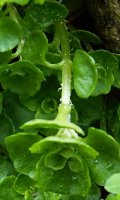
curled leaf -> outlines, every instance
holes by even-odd
[[[120,194],[120,173],[116,173],[114,174],[108,178],[105,184],[105,189],[111,193],[116,194]]]
[[[68,193],[72,195],[74,194],[76,195],[81,194],[81,196],[85,196],[87,194],[91,184],[89,175],[89,171],[85,160],[89,158],[90,159],[94,159],[98,153],[88,145],[83,142],[82,143],[80,139],[66,139],[55,136],[50,136],[32,145],[29,149],[33,154],[38,154],[40,157],[40,159],[36,166],[36,178],[35,178],[40,188],[44,191],[50,191],[58,193],[68,194]]]
[[[84,135],[84,133],[82,129],[78,126],[73,123],[68,122],[64,122],[56,120],[47,120],[39,119],[36,119],[29,121],[24,124],[19,128],[24,129],[29,129],[33,128],[31,129],[47,128],[52,128],[56,129],[63,128],[68,128],[73,129],[78,133],[82,135]]]

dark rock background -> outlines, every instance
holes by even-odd
[[[120,0],[86,0],[87,2],[88,8],[91,18],[93,22],[93,25],[96,31],[100,36],[103,41],[103,43],[104,47],[111,51],[116,53],[120,53]]]
[[[102,42],[102,47],[109,50],[114,53],[120,53],[120,0],[64,0],[62,1],[66,4],[70,11],[69,22],[77,28],[88,30],[93,32],[97,34],[101,38]]]

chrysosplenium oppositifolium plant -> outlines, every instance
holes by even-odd
[[[97,45],[102,41],[94,34],[87,31],[77,30],[69,24],[67,17],[69,13],[67,6],[58,1],[50,0],[37,0],[33,1],[25,0],[0,0],[0,81],[1,85],[0,102],[0,200],[98,200],[102,197],[101,188],[110,193],[105,200],[118,200],[120,197],[120,148],[119,144],[120,140],[120,111],[119,98],[114,91],[120,92],[120,55],[115,55],[108,51],[97,49]],[[97,50],[93,50],[95,45]]]

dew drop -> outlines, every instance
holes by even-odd
[[[98,160],[93,161],[96,163],[98,163]]]

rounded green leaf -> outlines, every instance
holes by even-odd
[[[22,32],[20,27],[16,22],[11,19],[7,17],[4,17],[0,19],[0,52],[3,52],[8,51],[14,48],[19,42],[22,36]]]
[[[31,4],[26,10],[26,12],[24,20],[25,29],[26,29],[26,25],[29,30],[34,30],[32,29],[37,28],[39,27],[40,29],[44,29],[44,28],[49,26],[55,23],[55,22],[63,20],[68,14],[68,11],[66,7],[62,4],[56,1],[47,0],[43,5],[35,4]],[[35,0],[37,1],[39,0]]]
[[[49,52],[48,51],[48,40],[46,36],[43,31],[39,30],[35,30],[37,31],[32,31],[32,32],[27,38],[23,47],[23,49],[21,53],[22,58],[26,60],[31,61],[31,63],[38,65],[46,66],[46,67],[59,69],[63,63],[63,61],[61,59],[60,55],[55,53],[53,54]]]
[[[96,151],[86,144],[82,142],[78,139],[66,139],[58,137],[54,136],[56,137],[50,136],[52,137],[47,137],[44,139],[32,145],[29,149],[33,154],[37,154],[36,153],[40,156],[40,160],[38,162],[36,166],[36,178],[35,178],[38,183],[39,187],[44,191],[50,191],[60,193],[71,194],[79,194],[82,196],[86,196],[91,185],[88,168],[87,167],[86,162],[82,158],[86,159],[90,158],[93,159],[96,157],[97,153]]]
[[[99,152],[99,154],[93,162],[89,161],[88,164],[89,167],[91,172],[91,175],[96,184],[104,186],[107,179],[112,175],[116,173],[120,173],[120,147],[117,141],[111,136],[105,132],[105,131],[94,128],[90,128],[88,131],[88,136],[83,140],[97,151]]]
[[[24,174],[19,174],[16,178],[13,186],[15,191],[20,194],[25,194],[26,190],[27,190],[33,187],[34,189],[35,181],[28,176]]]
[[[118,142],[110,135],[104,131],[96,128],[89,128],[88,131],[88,136],[85,138],[84,139],[87,143],[95,148],[98,152],[102,153],[106,153],[107,155],[108,156],[113,157],[118,159],[119,157],[120,147]],[[111,149],[113,150],[115,151],[111,151]]]
[[[12,161],[16,170],[21,173],[25,174],[33,178],[34,177],[35,169],[36,164],[39,159],[39,155],[35,155],[31,154],[29,150],[28,149],[32,144],[37,142],[42,138],[38,135],[33,133],[17,133],[19,134],[12,135],[6,138],[5,142],[7,147],[7,149],[9,153],[10,158]]]
[[[85,42],[88,42],[96,44],[100,44],[101,43],[101,39],[95,34],[91,32],[83,30],[75,30],[71,32],[71,33],[79,39]]]
[[[62,169],[60,170],[54,170],[46,166],[44,162],[44,157],[43,155],[38,163],[37,162],[36,169],[36,179],[38,183],[38,186],[44,191],[49,191],[57,193],[76,195],[86,196],[88,192],[91,185],[88,168],[87,167],[86,163],[85,162],[83,166],[83,170],[78,173],[74,172],[71,172],[71,171],[67,165]]]
[[[111,52],[104,50],[95,50],[97,51],[93,51],[89,52],[89,55],[92,56],[95,61],[97,65],[98,75],[98,80],[95,89],[92,94],[94,96],[100,95],[101,94],[105,94],[109,93],[114,82],[114,78],[113,74],[114,72],[118,67],[118,60]]]
[[[30,61],[35,64],[43,64],[45,59],[45,57],[48,47],[48,42],[47,38],[43,32],[41,31],[33,31],[28,37],[26,40],[24,45],[23,48],[21,55],[22,55],[23,59]]]
[[[73,77],[74,87],[76,92],[79,97],[84,98],[88,98],[92,93],[95,88],[98,76],[96,66],[94,60],[85,52],[81,50],[77,50],[75,53],[73,61]]]
[[[9,65],[5,65],[0,68],[0,81],[4,89],[8,89],[15,93],[22,95],[27,95],[32,96],[40,89],[41,83],[44,79],[43,73],[36,67],[31,63],[26,61],[19,61],[17,62]]]
[[[15,177],[13,176],[9,176],[7,177],[1,182],[0,183],[0,200],[8,200],[6,199],[13,200],[24,200],[24,197],[23,196],[18,194],[14,189],[13,186],[15,179]]]
[[[105,184],[105,189],[109,192],[115,194],[120,194],[120,173],[115,173],[117,174],[114,174],[108,178]]]

